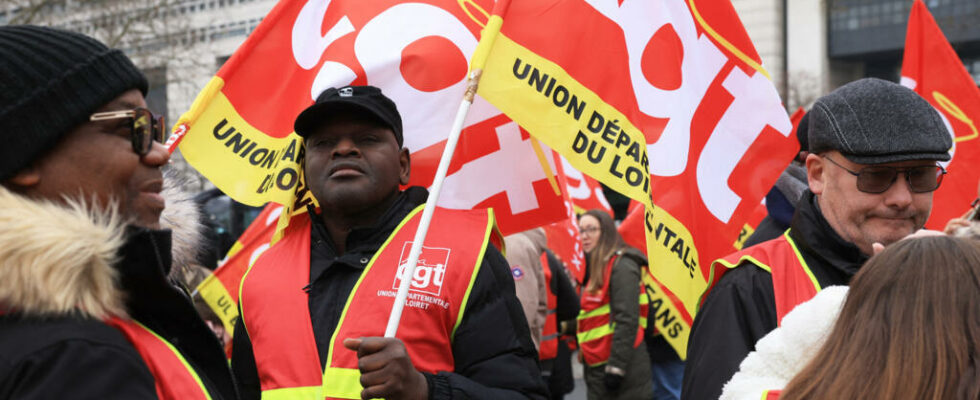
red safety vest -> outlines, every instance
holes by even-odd
[[[780,237],[752,246],[713,262],[711,268],[713,277],[716,265],[720,264],[725,267],[722,273],[739,265],[744,261],[748,261],[771,273],[776,307],[777,322],[781,324],[782,318],[796,306],[814,297],[822,289],[792,240],[787,232]],[[709,290],[713,284],[709,282]]]
[[[718,279],[726,271],[736,267],[744,261],[748,261],[771,273],[776,307],[777,323],[780,324],[785,315],[798,305],[813,298],[822,289],[787,231],[782,236],[739,251],[716,261],[712,265],[712,276],[714,276],[714,269],[717,263],[725,267],[718,276]],[[761,400],[775,400],[779,398],[782,390],[767,390],[762,392]],[[713,284],[709,282],[709,290]]]
[[[252,343],[263,399],[317,399],[332,398],[359,399],[362,388],[356,353],[343,347],[342,339],[369,336],[382,336],[399,284],[396,272],[407,259],[423,207],[419,206],[402,221],[370,261],[348,297],[337,328],[332,334],[326,367],[322,370],[310,316],[306,288],[310,275],[310,220],[308,214],[295,217],[281,240],[260,257],[243,278],[240,294],[243,322]],[[403,341],[415,368],[425,372],[453,371],[452,338],[463,316],[463,311],[489,242],[500,247],[502,239],[495,227],[492,210],[465,211],[438,209],[434,213],[396,337]]]
[[[604,280],[603,286],[599,290],[590,292],[583,289],[580,303],[581,307],[577,320],[577,336],[582,355],[587,365],[596,366],[606,363],[611,355],[612,339],[615,328],[615,323],[611,317],[610,297],[609,288],[612,269],[619,254],[610,259],[603,272]],[[633,347],[637,347],[643,342],[645,329],[647,325],[648,305],[649,301],[641,282],[637,284],[640,289],[638,298],[640,315],[636,338]],[[641,273],[645,273],[645,267]]]
[[[547,297],[547,311],[540,344],[539,349],[539,360],[549,360],[557,357],[558,343],[559,339],[557,317],[557,299],[551,288],[551,281],[552,277],[546,251],[541,254],[541,264],[544,274]]]
[[[104,321],[109,325],[121,331],[140,354],[154,378],[158,397],[162,400],[205,399],[212,399],[197,374],[180,353],[174,346],[151,330],[137,321],[120,319],[115,317]]]

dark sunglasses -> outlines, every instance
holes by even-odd
[[[916,193],[925,193],[935,191],[939,187],[946,172],[943,167],[936,165],[919,166],[904,168],[881,166],[871,166],[863,168],[859,171],[852,171],[828,157],[822,157],[829,161],[857,178],[857,189],[863,192],[877,194],[887,191],[895,182],[899,173],[904,173],[909,189]]]
[[[166,132],[163,116],[156,117],[149,109],[140,108],[129,110],[101,112],[90,115],[90,121],[95,121],[125,118],[130,118],[132,123],[130,127],[130,137],[133,151],[142,156],[148,154],[152,148],[153,142],[156,141],[163,143],[165,140]]]

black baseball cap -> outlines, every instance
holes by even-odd
[[[401,117],[394,102],[383,94],[380,88],[372,86],[347,86],[339,88],[328,88],[318,96],[314,104],[308,107],[299,114],[294,123],[294,130],[300,136],[305,138],[312,133],[328,118],[339,113],[350,113],[368,115],[392,130],[399,146],[403,146],[403,134]]]

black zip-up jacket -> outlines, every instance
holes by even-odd
[[[157,399],[154,377],[137,351],[120,331],[96,319],[79,314],[51,316],[21,315],[14,306],[12,311],[0,316],[0,399],[106,398],[121,399]],[[198,316],[189,297],[165,278],[171,267],[171,232],[167,230],[154,231],[141,228],[129,227],[126,242],[117,254],[121,259],[114,264],[120,284],[121,293],[125,293],[125,308],[130,317],[148,327],[176,347],[198,375],[213,399],[233,400],[238,398],[235,384],[220,344],[213,333]],[[76,277],[83,285],[95,285],[93,274]]]
[[[694,321],[689,342],[681,398],[695,400],[719,398],[723,387],[739,369],[739,364],[755,347],[755,342],[777,327],[775,303],[771,274],[749,262],[745,262],[724,275],[708,295]],[[813,194],[807,190],[799,203],[790,226],[789,233],[821,287],[836,285],[847,285],[868,257],[853,244],[842,239],[822,216]]]
[[[424,374],[428,383],[430,399],[472,398],[477,399],[522,398],[545,399],[548,395],[537,365],[537,353],[530,338],[529,330],[516,294],[509,266],[500,252],[491,245],[486,252],[465,309],[464,317],[455,335],[451,350],[455,359],[455,373]],[[318,215],[312,214],[310,282],[306,289],[309,294],[309,307],[322,370],[326,362],[330,338],[337,327],[342,310],[353,287],[374,254],[411,210],[424,203],[429,193],[422,187],[411,187],[400,194],[375,226],[352,229],[347,236],[346,253],[339,255]],[[251,344],[240,320],[236,326],[233,347],[232,368],[241,385],[242,396],[246,399],[260,399],[261,392]]]

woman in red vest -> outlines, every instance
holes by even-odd
[[[587,262],[585,282],[581,295],[581,309],[578,319],[578,337],[582,358],[585,365],[585,375],[589,399],[649,399],[652,395],[650,364],[643,340],[644,329],[646,325],[647,301],[645,293],[640,290],[642,272],[647,263],[643,254],[625,243],[619,234],[611,217],[602,210],[591,210],[579,217],[579,228]]]

